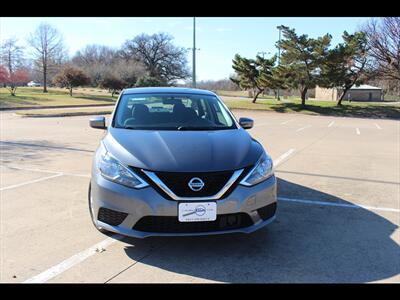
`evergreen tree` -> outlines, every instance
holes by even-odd
[[[273,72],[274,66],[276,59],[276,55],[269,59],[256,56],[256,59],[249,59],[242,57],[238,54],[236,54],[233,60],[233,68],[235,72],[235,77],[229,78],[235,83],[243,90],[253,90],[254,92],[252,103],[255,103],[259,95],[267,88],[274,88]]]
[[[325,61],[321,66],[321,77],[320,86],[330,88],[340,88],[340,94],[337,105],[340,105],[347,91],[354,85],[359,85],[363,83],[367,80],[367,70],[368,56],[367,41],[364,32],[357,32],[353,34],[349,34],[345,31],[342,37],[343,37],[344,42],[337,45],[334,49],[330,50]]]
[[[327,34],[316,39],[310,38],[306,35],[297,35],[294,30],[282,25],[282,26],[277,27],[282,30],[283,38],[277,45],[282,50],[281,61],[276,73],[278,78],[283,81],[287,88],[292,88],[299,89],[301,96],[302,106],[305,106],[307,91],[315,87],[320,79],[320,66],[326,58],[331,40],[331,35]]]

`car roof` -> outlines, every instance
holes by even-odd
[[[216,95],[212,92],[207,90],[188,88],[174,87],[141,87],[137,88],[132,88],[124,89],[122,93],[123,94],[138,94],[145,93],[143,94],[150,93],[175,93],[180,94],[178,93],[187,94],[193,94],[212,95]]]

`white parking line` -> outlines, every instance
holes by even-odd
[[[280,124],[283,125],[284,125],[292,121],[294,121],[294,119],[290,119],[290,120],[285,121]]]
[[[97,249],[105,248],[109,246],[115,242],[124,238],[122,235],[116,234],[109,238],[79,253],[74,255],[58,264],[35,276],[26,280],[22,283],[43,283],[51,279],[78,264],[97,253]],[[291,155],[296,149],[291,149],[285,153],[275,160],[275,167],[281,163]]]
[[[374,124],[377,128],[377,129],[381,130],[382,129],[378,124],[374,123]]]
[[[313,125],[309,125],[302,127],[296,130],[296,132],[298,132],[307,128],[311,127]]]
[[[76,254],[69,258],[56,265],[37,275],[24,281],[23,283],[43,283],[49,280],[62,273],[92,256],[114,243],[124,238],[123,235],[115,234],[110,237],[81,252]]]
[[[6,165],[8,166],[2,165],[1,167],[20,170],[24,171],[37,172],[51,173],[56,174],[61,174],[68,176],[72,176],[85,177],[90,178],[90,174],[80,174],[65,172],[56,171],[40,169],[32,168],[21,168],[21,167]]]
[[[295,149],[291,149],[289,150],[285,153],[279,157],[274,161],[274,166],[276,167],[289,157],[291,155],[295,152]]]
[[[349,204],[320,201],[301,199],[295,199],[283,197],[278,197],[279,202],[280,201],[284,201],[298,203],[308,204],[315,205],[319,205],[332,206],[350,208],[362,208],[370,210],[386,211],[393,212],[400,212],[400,209],[391,208],[383,207],[368,206],[362,205]]]
[[[21,183],[5,187],[1,188],[0,187],[0,191],[8,190],[11,189],[35,183],[50,179],[64,175],[62,174],[64,173],[59,173],[54,175],[40,178],[35,180],[28,181]]]
[[[330,127],[334,125],[335,121],[333,121],[329,123],[328,127]]]
[[[360,135],[360,131],[359,128],[356,128],[356,131],[357,135]]]

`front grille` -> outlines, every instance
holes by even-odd
[[[247,227],[253,225],[253,223],[249,215],[245,213],[236,213],[234,214],[218,215],[216,221],[192,222],[179,222],[178,218],[173,216],[147,216],[140,219],[133,228],[135,230],[147,232],[162,233],[192,233],[211,232],[237,229]]]
[[[184,172],[154,172],[174,194],[181,197],[208,197],[213,196],[219,192],[222,189],[233,174],[235,170],[230,171],[206,172],[192,172],[188,173]],[[148,183],[159,193],[165,198],[169,200],[174,200],[166,193],[152,180],[139,168],[130,166],[131,169]],[[231,186],[219,199],[222,199],[228,196],[236,187],[239,183],[248,173],[253,168],[253,164],[244,168],[243,172],[241,174]],[[194,177],[201,178],[205,184],[202,190],[196,192],[191,190],[188,185],[189,181]]]
[[[155,173],[164,184],[176,195],[180,197],[203,197],[212,196],[218,193],[225,185],[231,177],[233,175],[233,171],[224,171],[220,172],[198,172],[194,173],[178,172],[157,172]],[[204,183],[204,187],[199,191],[194,191],[189,188],[188,184],[190,180],[195,177],[200,178]]]
[[[115,226],[119,225],[124,221],[128,214],[126,213],[116,211],[102,207],[99,209],[98,216],[98,220],[107,224]]]
[[[260,216],[263,220],[266,220],[274,216],[275,213],[277,208],[277,203],[275,202],[271,204],[258,209],[257,211]]]

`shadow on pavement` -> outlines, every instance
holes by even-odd
[[[398,226],[389,221],[385,217],[397,218],[396,212],[385,213],[384,217],[363,208],[359,209],[290,203],[281,201],[278,204],[277,219],[272,224],[250,235],[238,234],[195,237],[159,237],[149,238],[144,241],[151,243],[155,242],[163,245],[143,259],[135,250],[135,243],[142,243],[134,239],[126,239],[132,245],[125,248],[126,254],[134,260],[140,260],[141,264],[180,274],[221,282],[255,283],[286,282],[324,282],[341,283],[368,282],[386,279],[400,274],[400,247],[391,237]],[[288,196],[295,191],[300,191],[310,199],[348,203],[343,199],[284,180],[278,179],[279,194],[283,197]]]

